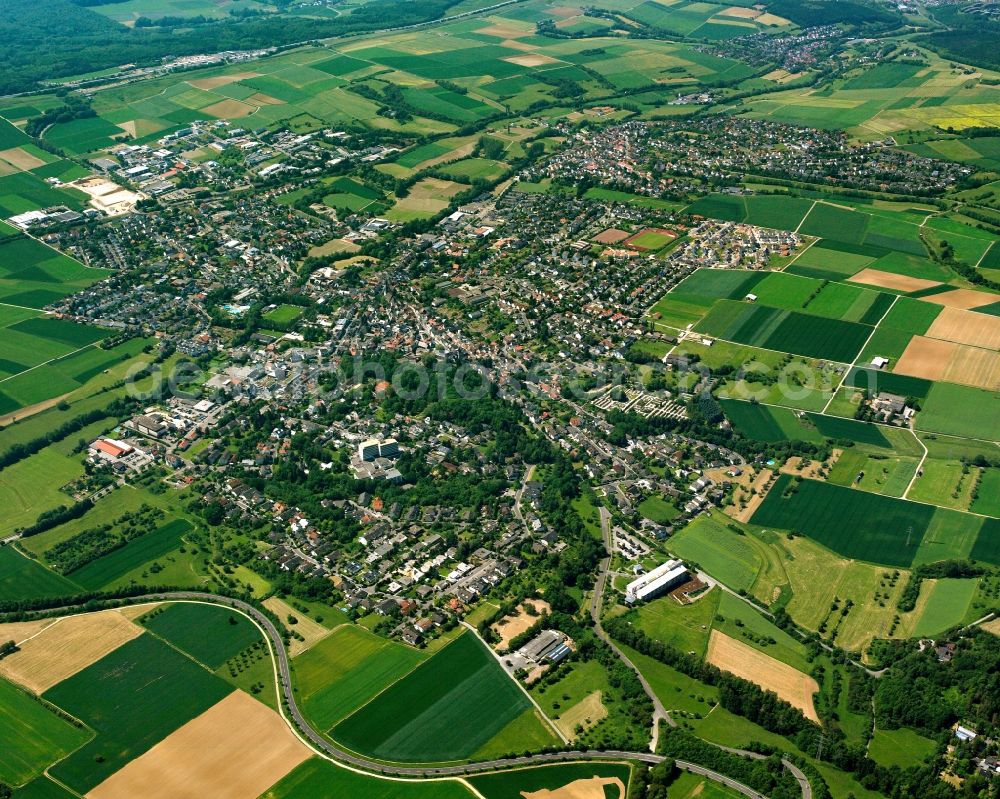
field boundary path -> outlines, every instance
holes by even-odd
[[[553,752],[470,763],[436,766],[409,766],[380,762],[343,749],[321,735],[302,715],[293,692],[288,653],[279,630],[267,616],[251,604],[239,599],[206,592],[186,591],[165,591],[120,599],[119,605],[126,605],[170,601],[198,602],[228,607],[249,618],[264,634],[271,648],[277,686],[282,700],[280,711],[294,733],[300,737],[317,753],[345,767],[390,779],[396,778],[425,779],[466,776],[508,770],[512,768],[577,761],[638,761],[652,766],[669,759],[653,752],[636,752],[613,750],[589,750]],[[677,767],[725,785],[752,799],[767,799],[764,795],[745,785],[704,767],[677,759]],[[802,799],[812,799],[811,787],[805,775],[793,764],[783,759],[782,764],[798,781],[802,790]],[[39,611],[48,614],[88,612],[84,604]],[[763,759],[763,755],[736,749],[726,749],[735,754],[756,759]],[[668,723],[676,723],[664,712]],[[600,572],[606,578],[606,566]]]

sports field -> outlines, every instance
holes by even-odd
[[[80,719],[97,732],[97,737],[51,769],[53,776],[82,793],[88,792],[127,763],[140,755],[178,728],[219,701],[233,690],[229,685],[166,644],[146,634],[121,646],[100,660],[47,691],[44,698]]]
[[[422,762],[462,759],[471,755],[530,707],[529,701],[476,637],[468,633],[458,638],[404,678],[391,686],[354,714],[337,725],[331,732],[332,737],[351,748],[383,759]]]

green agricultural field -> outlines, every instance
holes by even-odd
[[[88,563],[70,574],[71,579],[88,589],[95,590],[111,583],[136,568],[163,556],[175,549],[180,543],[184,534],[193,528],[189,522],[182,519],[174,519],[102,557]]]
[[[111,146],[120,138],[126,137],[123,129],[99,117],[91,117],[53,125],[45,133],[45,140],[73,154],[82,154]]]
[[[863,368],[853,368],[845,379],[845,386],[866,390],[872,395],[885,391],[899,394],[905,397],[926,398],[933,385],[931,381],[904,375],[897,375],[893,373]]]
[[[74,799],[75,795],[60,786],[45,776],[41,776],[14,791],[14,799]]]
[[[917,415],[915,426],[918,430],[964,437],[979,438],[983,436],[983,420],[997,418],[1000,413],[1000,393],[947,383],[934,383],[922,404],[922,410]],[[962,413],[954,412],[961,407]]]
[[[750,537],[742,533],[737,533],[724,523],[723,518],[700,516],[682,530],[671,537],[669,543],[671,551],[687,561],[697,563],[715,578],[734,590],[750,590],[762,565],[762,559]]]
[[[833,248],[837,243],[821,241],[803,251],[786,272],[820,279],[835,280],[842,280],[855,274],[871,264],[877,259],[878,255],[861,252],[847,252]]]
[[[28,211],[41,209],[55,205],[65,205],[75,210],[81,210],[87,205],[87,196],[76,189],[68,187],[56,188],[45,182],[43,178],[30,172],[18,172],[0,177],[0,217],[7,217]]]
[[[961,510],[967,510],[972,501],[972,493],[978,480],[978,469],[966,466],[958,461],[929,459],[924,463],[922,474],[914,483],[908,497],[914,500]]]
[[[727,418],[735,428],[751,439],[767,442],[794,440],[821,443],[824,438],[814,426],[806,426],[796,413],[788,409],[735,400],[721,399],[720,403]]]
[[[368,799],[471,799],[472,795],[459,781],[451,779],[439,780],[415,780],[411,782],[384,779],[355,772],[339,766],[327,760],[316,757],[305,762],[268,790],[260,799],[328,799],[332,797],[364,797]]]
[[[637,623],[646,634],[658,640],[668,643],[685,652],[694,652],[700,656],[704,655],[707,647],[711,626],[718,607],[720,591],[712,591],[691,605],[680,606],[670,597],[658,598],[640,607],[636,612],[638,618]]]
[[[46,767],[65,756],[91,738],[91,733],[68,722],[36,699],[6,680],[0,679],[0,713],[4,719],[0,732],[0,781],[9,785],[20,785],[41,774]]]
[[[358,626],[344,625],[292,661],[295,682],[306,716],[321,729],[328,730],[407,674],[427,658],[425,654],[404,645],[388,641]]]
[[[994,565],[1000,566],[1000,519],[985,519],[969,555],[972,559],[981,560]]]
[[[894,730],[876,729],[869,750],[869,756],[881,765],[888,767],[897,766],[901,768],[907,768],[921,763],[936,751],[935,742],[910,729],[901,728]]]
[[[985,524],[988,520],[947,508],[936,508],[926,533],[914,559],[914,564],[930,563],[942,560],[968,558],[984,535],[988,535]]]
[[[470,777],[469,781],[485,799],[521,799],[524,795],[538,792],[553,791],[578,780],[589,780],[595,777],[618,780],[627,789],[631,776],[631,769],[627,764],[615,763],[576,763],[552,765],[505,771],[494,774]],[[615,797],[620,795],[618,789],[605,789],[604,796]]]
[[[918,459],[909,457],[904,458],[880,456],[873,458],[869,454],[857,449],[850,449],[843,452],[834,465],[828,477],[828,481],[834,484],[901,498],[917,469]]]
[[[814,316],[802,312],[728,300],[720,300],[713,307],[707,316],[696,325],[697,331],[708,335],[757,347],[844,363],[852,363],[873,329],[868,325]]]
[[[218,702],[232,690],[229,685],[158,639],[147,634],[134,639],[46,692],[44,698],[83,721],[97,732],[97,737],[51,769],[53,776],[81,793],[85,793],[188,721]]]
[[[0,520],[0,533],[9,533],[20,527],[25,527],[35,522],[40,513],[67,504],[68,497],[58,489],[83,474],[83,468],[79,460],[62,455],[50,446],[30,457],[0,471],[0,506],[6,510]]]
[[[982,470],[975,497],[970,508],[972,512],[1000,518],[1000,468],[993,467]]]
[[[911,634],[917,637],[933,637],[952,627],[960,624],[965,620],[978,584],[978,579],[953,579],[925,580],[921,587],[921,592],[930,591],[930,596]]]
[[[0,546],[0,601],[19,600],[53,596],[71,595],[82,592],[80,587],[66,578],[59,575],[20,553],[12,546]]]
[[[156,635],[189,654],[199,662],[213,670],[220,667],[232,657],[261,639],[261,633],[254,624],[242,615],[213,605],[181,602],[155,609],[141,619],[141,624]]]
[[[482,158],[474,157],[443,165],[439,167],[440,171],[450,178],[469,181],[478,179],[491,180],[497,179],[508,169],[507,165],[501,162]]]
[[[757,195],[744,198],[747,214],[744,221],[751,224],[763,227],[791,231],[796,230],[813,205],[813,201],[808,199],[783,195]]]
[[[340,723],[331,732],[332,737],[353,749],[383,759],[402,761],[429,762],[462,759],[471,755],[530,707],[529,701],[474,635],[465,633],[404,678],[392,685],[357,712]]]
[[[868,215],[845,208],[825,203],[817,203],[805,218],[800,229],[800,233],[834,241],[860,245],[864,240],[870,219]]]
[[[811,538],[844,556],[881,564],[905,567],[912,563],[922,539],[930,524],[935,509],[929,506],[810,480],[796,480],[787,475],[781,475],[751,520],[757,525],[793,531]]]
[[[808,650],[801,640],[778,627],[747,602],[725,591],[720,598],[718,610],[713,625],[715,629],[803,672],[808,673],[811,668],[808,658]]]

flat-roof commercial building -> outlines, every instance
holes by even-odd
[[[651,599],[673,589],[687,581],[689,575],[686,567],[681,560],[672,559],[642,575],[627,585],[625,599],[628,604]]]

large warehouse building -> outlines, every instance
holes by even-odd
[[[673,589],[687,581],[689,573],[681,560],[672,559],[642,575],[627,585],[625,599],[628,604],[653,598]]]

